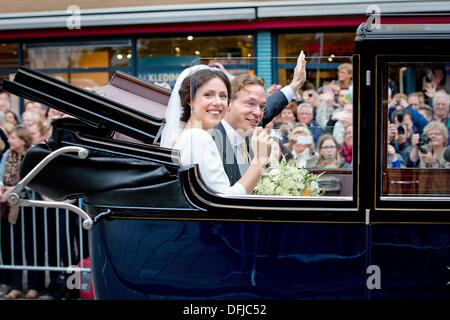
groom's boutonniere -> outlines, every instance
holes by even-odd
[[[314,174],[302,168],[297,168],[295,161],[287,161],[283,158],[277,167],[269,167],[262,176],[256,187],[253,194],[264,195],[299,196],[320,196],[325,192],[319,185],[319,180],[322,174]]]

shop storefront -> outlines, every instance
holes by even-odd
[[[112,74],[117,70],[136,75],[144,80],[152,82],[173,84],[182,70],[199,59],[216,58],[232,73],[238,73],[243,70],[255,70],[254,59],[256,48],[255,40],[257,33],[213,36],[205,35],[191,35],[151,38],[136,38],[109,40],[52,42],[39,43],[27,42],[20,44],[3,43],[0,47],[1,78],[5,79],[12,75],[20,64],[25,64],[80,87],[92,87],[101,86],[108,82]],[[349,32],[331,32],[329,33],[273,33],[271,47],[275,57],[296,57],[302,49],[311,57],[347,56],[352,54],[353,33]],[[266,79],[268,83],[286,83],[295,65],[278,58],[272,79]],[[322,78],[333,78],[336,74],[334,64],[322,67]],[[312,61],[310,70],[315,72],[317,65]],[[240,60],[235,58],[250,58]],[[348,44],[345,48],[341,44]]]

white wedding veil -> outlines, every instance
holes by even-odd
[[[166,123],[161,135],[161,142],[159,146],[171,149],[176,139],[181,133],[183,129],[184,124],[180,121],[182,107],[179,92],[182,83],[185,78],[190,75],[200,70],[210,68],[206,65],[200,64],[187,68],[181,73],[177,79],[169,100],[165,115]]]

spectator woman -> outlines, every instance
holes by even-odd
[[[351,124],[346,126],[344,135],[343,144],[341,149],[340,152],[346,166],[351,166],[352,164],[352,156],[353,146],[352,148],[353,142],[353,127]]]
[[[14,111],[10,110],[9,110],[5,112],[5,120],[6,122],[11,124],[14,128],[15,127],[19,124],[19,119],[17,115]]]
[[[412,143],[413,147],[410,154],[411,161],[415,163],[419,162],[419,168],[450,168],[450,162],[447,162],[444,158],[444,152],[448,142],[448,133],[447,129],[443,123],[438,121],[431,121],[424,129],[424,133],[425,137],[420,138],[418,134],[414,134],[412,137]]]
[[[317,160],[317,156],[315,152],[315,147],[313,137],[311,131],[306,127],[296,127],[291,133],[289,137],[289,143],[285,145],[289,152],[286,159],[292,159],[295,161],[298,168],[309,168],[313,167]]]
[[[338,80],[333,82],[337,85],[342,89],[349,89],[351,88],[353,83],[352,80],[352,64],[348,63],[343,63],[339,65],[338,70]]]
[[[290,142],[288,137],[289,135],[296,125],[297,120],[296,117],[296,111],[297,105],[295,101],[292,101],[283,109],[280,115],[279,134],[282,140],[282,144]],[[278,128],[273,128],[276,129]]]
[[[328,134],[325,134],[320,138],[318,146],[318,158],[316,166],[318,168],[340,168],[342,165],[342,161],[338,151],[338,144],[333,136]]]
[[[2,203],[6,204],[8,197],[16,184],[20,181],[19,174],[20,165],[23,157],[32,143],[31,137],[26,129],[19,127],[13,130],[10,135],[8,140],[10,147],[3,155],[0,165],[1,182],[0,194]],[[13,232],[15,264],[22,264],[22,237],[21,218],[19,214],[19,207],[8,207],[7,220],[3,221],[1,231],[9,234],[11,228]],[[22,297],[22,270],[15,270],[10,271],[11,283],[5,283],[13,288],[6,296],[5,294],[5,299],[16,299]],[[2,252],[10,252],[9,246],[12,244],[8,241],[5,245],[2,240]],[[7,261],[9,264],[11,261]]]

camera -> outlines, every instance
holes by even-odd
[[[430,138],[425,135],[427,134],[422,134],[419,139],[418,147],[421,154],[422,153],[427,153],[427,149],[424,147],[430,142]]]
[[[401,105],[401,99],[395,99],[395,102],[394,107],[402,106]]]
[[[398,134],[405,134],[405,126],[403,125],[404,115],[404,111],[402,110],[398,110],[396,115],[398,123],[400,123],[397,126],[397,130]],[[397,104],[397,101],[400,101],[398,98],[396,102]]]
[[[426,70],[425,74],[426,72],[426,74],[424,78],[425,78],[426,82],[432,82],[433,78],[433,72],[430,70]]]
[[[297,143],[300,144],[304,145],[308,145],[312,143],[313,143],[313,141],[312,136],[299,136],[297,139]]]
[[[405,134],[406,130],[405,131],[405,126],[403,124],[399,124],[397,127],[397,133],[399,134],[403,134],[401,135]]]
[[[398,123],[401,123],[399,124],[403,123],[404,117],[404,111],[402,110],[398,110],[396,115]]]

